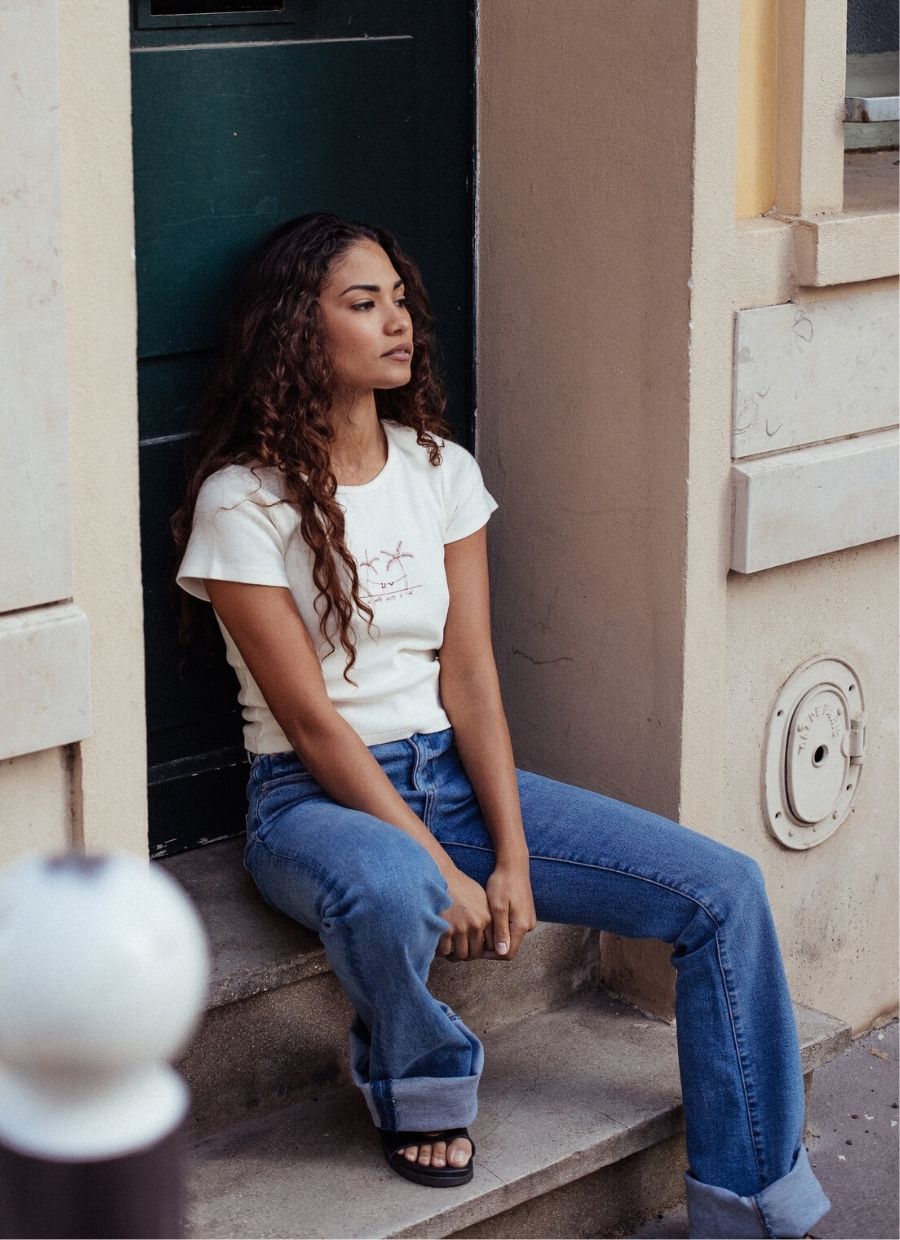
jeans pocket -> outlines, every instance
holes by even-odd
[[[248,813],[248,839],[264,841],[277,818],[286,811],[315,795],[323,795],[323,789],[308,770],[277,775],[261,782],[252,798]]]

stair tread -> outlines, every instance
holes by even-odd
[[[199,911],[210,941],[212,970],[207,1002],[209,1008],[219,1007],[330,970],[319,936],[266,904],[242,861],[245,839],[243,835],[152,862],[160,866],[183,886]]]
[[[580,995],[562,1007],[533,1015],[485,1036],[485,1067],[479,1092],[479,1114],[470,1131],[478,1146],[472,1183],[442,1192],[407,1182],[388,1169],[360,1091],[351,1085],[324,1091],[315,1098],[245,1120],[192,1146],[189,1161],[187,1237],[345,1237],[444,1236],[554,1189],[673,1135],[682,1125],[675,1025],[649,1018],[603,991]],[[838,1019],[797,1005],[796,1010],[805,1072],[829,1060],[849,1043],[850,1027]]]
[[[332,971],[319,935],[266,904],[243,863],[244,835],[154,861],[179,882],[194,903],[207,932],[211,958],[211,976],[206,1005],[209,1011]],[[529,955],[536,968],[550,968],[555,943],[565,947],[574,989],[588,979],[584,969],[576,963],[576,943],[598,933],[575,927],[562,927],[554,923],[539,923],[529,940]],[[447,1000],[452,1006],[457,995],[453,988],[461,979],[456,965],[436,960],[430,984],[439,992],[451,985]],[[465,980],[478,986],[478,972],[491,969],[477,963]],[[544,942],[544,958],[535,950],[539,940]],[[535,1007],[544,1006],[537,991]]]

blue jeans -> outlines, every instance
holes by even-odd
[[[796,1022],[762,872],[755,860],[679,823],[596,792],[517,769],[516,773],[538,920],[593,927],[629,937],[652,937],[674,945],[676,1029],[688,1160],[687,1203],[692,1237],[801,1237],[830,1207],[803,1147],[804,1091]],[[316,931],[355,1012],[350,1031],[352,1077],[363,1092],[376,1125],[385,1129],[435,1129],[469,1124],[475,1117],[484,1049],[451,1007],[432,996],[426,983],[450,902],[447,884],[430,854],[405,832],[371,815],[337,804],[292,753],[255,755],[248,786],[246,865],[266,903]],[[460,870],[484,886],[495,864],[492,843],[450,728],[368,747],[388,777]]]

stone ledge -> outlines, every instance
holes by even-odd
[[[317,934],[266,905],[242,861],[245,839],[244,835],[152,862],[160,866],[184,887],[202,918],[210,941],[212,973],[206,1009],[222,1008],[332,971]],[[585,928],[539,923],[517,962],[519,976],[534,985],[541,982],[539,970],[548,973],[567,956],[572,991],[593,983],[598,933]],[[440,996],[455,1006],[463,989],[469,998],[498,980],[492,970],[508,966],[491,962],[473,962],[464,969],[459,965],[436,960],[430,978]],[[525,972],[527,960],[534,971]]]
[[[320,1092],[317,1098],[239,1124],[196,1145],[191,1150],[187,1237],[417,1237],[446,1236],[554,1191],[611,1164],[676,1137],[683,1127],[675,1026],[648,1018],[601,992],[578,997],[564,1007],[529,1017],[485,1037],[485,1067],[479,1098],[479,1116],[470,1129],[478,1147],[474,1181],[448,1195],[401,1181],[385,1164],[360,1092],[352,1086]],[[838,1019],[796,1006],[805,1075],[841,1052],[850,1042],[850,1027]]]
[[[236,1002],[331,970],[318,935],[266,905],[243,863],[244,835],[154,861],[183,886],[198,909],[209,937],[212,959],[212,976],[206,1007],[213,1008]]]
[[[796,223],[795,248],[798,281],[802,286],[823,287],[898,275],[900,271],[898,236],[897,150],[871,152],[848,152],[845,158],[844,199],[842,213],[831,216],[800,217]]]

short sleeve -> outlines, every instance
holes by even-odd
[[[443,539],[444,544],[462,539],[482,527],[499,505],[485,486],[480,467],[473,454],[459,445],[452,445],[456,450],[454,454],[454,469],[450,479],[446,496],[447,518]]]
[[[209,601],[204,578],[291,587],[286,570],[282,537],[272,518],[270,504],[278,499],[259,487],[258,479],[248,470],[226,469],[207,478],[198,494],[188,543],[176,576],[177,584],[188,593],[205,601]]]

